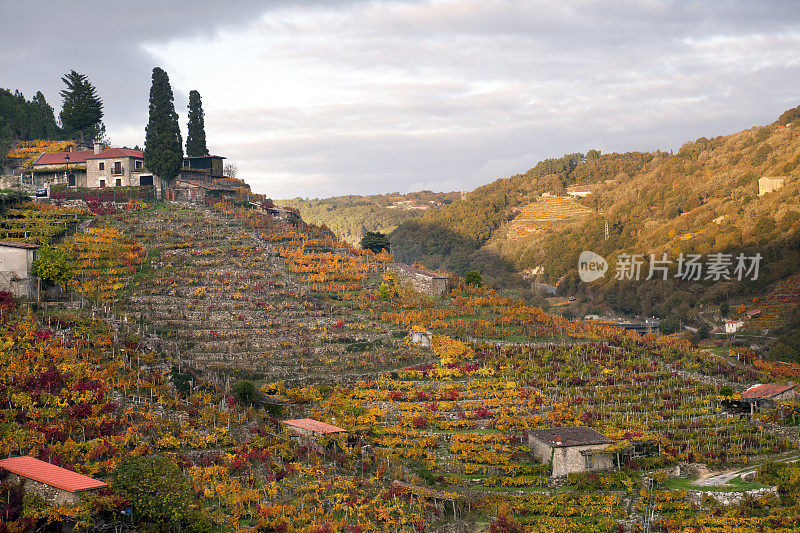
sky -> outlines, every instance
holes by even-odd
[[[0,33],[0,86],[21,90],[29,99],[40,89],[59,113],[61,76],[72,68],[87,75],[104,101],[106,129],[112,145],[143,145],[152,68],[159,65],[169,74],[185,139],[188,92],[194,88],[202,94],[209,151],[235,163],[254,191],[278,198],[395,192],[469,190],[497,179],[526,171],[542,159],[580,151],[677,150],[685,141],[726,134],[774,121],[781,112],[800,103],[800,8],[793,1],[531,1],[519,0],[273,1],[141,0],[134,2],[0,0],[0,18],[8,22]]]

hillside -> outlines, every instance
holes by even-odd
[[[40,302],[19,301],[4,293],[1,299],[0,450],[4,456],[26,454],[110,483],[111,487],[72,504],[53,505],[27,494],[7,476],[0,477],[0,515],[9,531],[34,530],[50,523],[104,531],[135,500],[130,522],[140,529],[208,531],[499,531],[636,531],[648,524],[668,530],[731,531],[720,512],[746,530],[783,531],[799,526],[794,463],[800,435],[793,424],[800,408],[795,400],[747,417],[735,406],[740,391],[753,384],[800,379],[800,365],[768,363],[746,348],[716,354],[672,337],[637,334],[550,314],[495,289],[454,280],[451,291],[434,299],[417,293],[383,270],[393,257],[356,249],[317,226],[279,222],[260,210],[220,203],[212,207],[132,202],[83,208],[18,204],[1,221],[79,218],[83,224],[63,226],[58,246],[71,267],[65,294],[48,290]],[[553,479],[551,465],[536,454],[527,437],[530,429],[587,426],[613,439],[617,469]],[[282,421],[309,417],[347,432],[307,438]],[[687,462],[728,476],[704,488]],[[27,238],[39,242],[52,237],[43,224],[31,223]],[[710,489],[728,492],[718,504],[700,497]],[[659,485],[641,491],[644,474],[655,472]],[[742,498],[748,489],[754,503],[731,505],[727,494]],[[418,344],[411,332],[430,331],[430,346]],[[783,284],[772,300],[780,301],[792,287]],[[670,479],[679,464],[684,477]],[[781,499],[774,498],[772,484],[780,487]],[[651,522],[646,509],[657,501]],[[541,217],[533,208],[522,215]]]
[[[710,139],[703,137],[684,145],[677,153],[573,154],[540,163],[526,173],[495,181],[468,194],[464,200],[426,212],[422,217],[402,223],[389,237],[396,255],[404,261],[417,261],[461,273],[475,267],[507,287],[520,280],[511,273],[526,271],[540,272],[539,281],[560,285],[561,292],[578,295],[590,306],[608,306],[629,313],[690,318],[696,305],[728,303],[732,307],[772,290],[772,284],[796,272],[800,263],[800,205],[797,200],[800,189],[800,122],[797,109],[786,112],[776,123]],[[751,255],[759,252],[765,257],[758,280],[748,283],[678,283],[673,278],[662,283],[615,282],[612,271],[619,254],[667,253],[673,259],[681,253],[709,254],[713,252]],[[579,185],[592,188],[587,196],[563,202],[562,210],[544,225],[541,217],[534,224],[528,211],[552,199],[540,198],[543,193],[564,197],[567,187]],[[608,259],[611,271],[603,280],[587,286],[577,279],[577,258],[582,250],[591,250]],[[759,197],[757,180],[764,176],[787,176],[786,187]],[[566,206],[580,205],[586,217],[571,217]]]
[[[279,203],[294,207],[300,210],[304,219],[310,223],[326,226],[341,239],[355,245],[359,243],[364,233],[368,231],[375,231],[388,234],[402,222],[419,216],[428,209],[451,203],[460,197],[460,193],[435,193],[428,190],[404,194],[394,193],[362,196],[350,195],[321,199],[295,198],[279,201]]]

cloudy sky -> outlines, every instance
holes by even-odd
[[[702,136],[710,137],[772,122],[784,109],[800,104],[800,8],[795,1],[555,1],[495,0],[299,1],[201,0],[117,2],[86,0],[80,2],[0,0],[0,16],[6,23],[0,35],[0,86],[22,90],[28,98],[41,89],[58,113],[60,76],[71,68],[88,75],[105,102],[105,122],[113,145],[143,144],[151,69],[159,65],[169,73],[184,134],[188,92],[196,88],[203,96],[209,149],[232,160],[255,190],[278,198],[298,195],[307,197],[417,190],[468,190],[494,179],[525,171],[543,158],[596,148],[605,152],[678,148],[683,142]]]

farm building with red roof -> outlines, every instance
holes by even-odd
[[[343,433],[348,430],[323,422],[308,418],[302,419],[284,420],[283,424],[287,425],[291,431],[295,433],[299,436],[312,437],[316,437],[330,434]]]
[[[95,188],[150,185],[154,185],[154,181],[159,180],[144,168],[143,151],[126,148],[108,148],[96,142],[93,150],[87,150],[51,153],[43,153],[33,162],[33,171],[35,183],[40,185],[44,183],[55,184],[66,184],[71,187],[84,187]]]
[[[770,384],[757,384],[750,387],[741,393],[741,401],[750,405],[751,414],[757,409],[771,404],[775,402],[796,399],[796,394],[795,385],[791,383],[787,384],[780,384],[772,383]]]
[[[57,505],[74,503],[79,500],[79,493],[107,487],[106,483],[58,466],[27,456],[23,456],[0,460],[0,469],[7,471],[12,478],[12,482],[21,483],[24,491],[33,493],[41,497],[49,503]]]

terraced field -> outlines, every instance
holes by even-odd
[[[570,197],[541,197],[536,201],[521,208],[519,213],[516,217],[508,226],[508,235],[514,239],[520,238],[543,229],[555,223],[579,220],[593,214],[592,210],[582,205]]]
[[[760,332],[778,327],[782,324],[789,312],[800,304],[800,273],[780,282],[772,292],[755,300],[748,310],[760,310],[759,314],[746,321],[745,329],[755,332]]]
[[[352,319],[337,306],[324,304],[314,296],[314,290],[326,285],[323,280],[307,281],[295,272],[299,267],[280,256],[287,251],[302,250],[305,258],[314,251],[367,265],[360,255],[351,253],[345,245],[335,249],[328,235],[316,240],[306,233],[303,239],[293,227],[265,220],[260,227],[247,227],[239,220],[210,209],[200,211],[186,210],[179,213],[162,211],[118,217],[114,222],[123,232],[144,245],[149,258],[133,291],[122,306],[125,312],[172,344],[182,359],[202,369],[225,370],[278,379],[298,378],[323,380],[349,372],[358,373],[386,367],[394,340],[388,327]],[[361,288],[364,274],[354,276],[339,268],[337,289],[346,281],[346,289]],[[411,363],[426,355],[410,352],[406,356]]]

